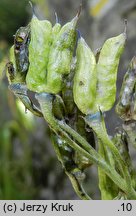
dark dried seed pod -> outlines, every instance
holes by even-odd
[[[133,96],[135,90],[136,78],[136,57],[134,56],[130,63],[128,70],[125,75],[122,86],[119,98],[118,104],[116,106],[116,111],[117,113],[120,117],[121,118],[126,121],[129,120],[133,119],[133,110],[132,106]]]
[[[30,40],[30,27],[29,25],[25,27],[20,27],[17,31],[15,35],[14,42],[14,51],[16,67],[17,71],[23,73],[27,73],[29,65],[29,61],[28,54],[29,56],[28,49],[28,48]]]

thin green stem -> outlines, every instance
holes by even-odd
[[[118,150],[111,140],[109,138],[106,129],[104,120],[100,113],[100,112],[93,115],[89,115],[85,117],[85,120],[87,124],[91,127],[96,134],[98,139],[100,139],[103,144],[108,146],[113,153],[117,162],[119,166],[119,168],[122,173],[123,174],[126,181],[127,186],[131,192],[131,190],[133,190],[132,184],[131,177],[128,170],[128,167],[127,167]]]
[[[105,160],[103,160],[103,158],[93,149],[92,151],[92,148],[87,141],[83,138],[75,131],[66,124],[63,124],[58,121],[58,123],[62,129],[63,128],[66,131],[70,133],[70,135],[74,137],[80,144],[84,149],[81,150],[81,148],[78,144],[74,143],[75,144],[71,146],[72,148],[73,146],[74,150],[76,145],[76,150],[79,150],[79,152],[86,156],[91,161],[103,169],[106,174],[117,184],[119,188],[124,188],[123,183],[125,186],[126,187],[124,179],[122,179],[120,175],[116,172],[114,168],[107,164]],[[128,191],[128,189],[123,189],[124,191]],[[72,139],[71,142],[73,142]],[[69,143],[70,145],[72,144],[70,143]],[[84,150],[85,148],[86,150],[86,151]],[[136,197],[136,192],[135,195]],[[87,145],[89,146],[86,146]],[[89,153],[91,154],[88,154]],[[130,188],[129,189],[130,191]]]
[[[69,140],[67,135],[66,133],[66,137],[62,129],[58,125],[56,120],[52,114],[52,103],[53,95],[48,94],[44,93],[43,93],[39,95],[36,95],[36,97],[38,100],[40,104],[41,108],[42,111],[45,119],[49,124],[51,128],[56,134],[61,135],[65,138],[65,141],[69,144]],[[65,172],[69,178],[74,189],[78,196],[83,200],[91,200],[91,197],[87,194],[83,188],[82,184],[76,177],[72,171],[70,172],[69,173],[66,169]],[[54,142],[54,146],[58,157],[61,162],[65,168],[60,152],[59,153],[58,148]],[[73,145],[71,145],[69,146],[73,147]]]
[[[80,183],[72,173],[65,171],[65,172],[69,178],[71,182],[74,189],[78,196],[79,197],[83,200],[91,200],[91,197],[89,196],[88,195],[85,191],[82,185],[82,183]]]
[[[125,180],[117,173],[115,169],[106,163],[94,149],[92,152],[91,146],[89,149],[89,145],[90,146],[88,142],[78,134],[76,133],[77,138],[76,140],[81,144],[79,145],[73,141],[67,133],[62,128],[62,124],[60,124],[60,122],[55,119],[52,113],[52,105],[53,95],[45,93],[40,93],[42,94],[37,94],[36,97],[39,103],[43,114],[46,121],[47,121],[54,132],[65,137],[65,139],[68,143],[74,150],[79,152],[86,157],[92,162],[96,164],[104,170],[104,171],[115,183],[121,189],[126,193],[129,194],[130,192],[130,191],[127,186]],[[132,199],[136,199],[136,194],[134,190],[131,190],[131,197]],[[88,152],[85,150],[83,150],[87,148],[90,152]],[[72,128],[72,133],[75,132]],[[83,148],[81,147],[82,145],[83,147]]]

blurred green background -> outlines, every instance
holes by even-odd
[[[35,117],[28,112],[26,114],[24,108],[8,89],[8,83],[5,74],[5,65],[8,60],[8,51],[13,42],[15,33],[18,28],[27,24],[31,18],[32,13],[31,8],[27,0],[0,0],[0,92],[1,90],[0,97],[0,199],[78,199],[78,198],[73,190],[69,181],[56,157],[55,153],[50,141],[50,132],[46,123],[43,119]],[[83,0],[83,7],[78,26],[83,36],[94,51],[98,48],[102,46],[103,42],[109,37],[115,36],[123,31],[124,27],[123,20],[127,18],[128,20],[128,26],[127,30],[128,34],[128,39],[125,51],[121,60],[119,69],[117,87],[118,88],[117,95],[118,96],[123,76],[127,68],[128,63],[135,53],[136,47],[136,0],[113,0]],[[48,18],[54,25],[55,21],[55,10],[62,25],[74,17],[80,4],[81,0],[32,0],[36,14],[40,19]],[[95,199],[99,199],[99,192],[97,186],[97,169],[93,166],[87,171],[86,176],[85,187],[89,194]],[[111,135],[120,122],[113,109],[106,114],[107,126],[108,130]],[[135,152],[132,150],[131,154],[134,159],[135,156]]]

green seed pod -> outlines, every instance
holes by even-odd
[[[118,36],[108,39],[104,44],[101,50],[98,61],[97,66],[97,86],[96,99],[94,112],[96,112],[100,109],[99,108],[103,111],[107,111],[107,110],[111,109],[115,101],[116,91],[116,83],[117,73],[119,62],[122,52],[123,52],[126,39],[126,33],[124,32]]]
[[[121,118],[126,121],[129,120],[133,119],[133,116],[135,108],[134,104],[135,104],[133,100],[134,99],[133,95],[135,91],[136,77],[136,57],[133,57],[133,58],[130,63],[128,70],[125,75],[124,77],[122,86],[119,98],[118,104],[116,106],[116,111],[120,117]]]
[[[30,60],[29,70],[27,74],[26,81],[28,88],[33,91],[38,92],[42,92],[46,91],[46,86],[47,66],[49,53],[52,37],[52,27],[51,23],[47,20],[38,20],[36,16],[33,16],[30,24],[31,32],[31,39],[29,47],[29,62]]]
[[[71,73],[70,72],[71,64],[76,43],[76,34],[77,36],[76,29],[76,25],[78,20],[79,14],[70,22],[69,22],[62,27],[60,31],[57,35],[52,44],[49,56],[48,68],[47,81],[47,87],[48,85],[47,91],[51,93],[59,93],[62,88],[63,79],[62,75]]]
[[[76,55],[77,55],[77,65],[75,73],[73,90],[74,100],[79,109],[82,113],[87,114],[92,113],[93,108],[94,104],[95,97],[96,91],[96,63],[95,58],[93,53],[86,43],[84,39],[81,36],[78,40]]]

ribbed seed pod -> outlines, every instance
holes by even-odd
[[[47,20],[38,20],[38,18],[34,15],[32,18],[30,25],[31,31],[31,39],[29,47],[29,62],[30,60],[29,70],[27,74],[26,81],[28,88],[33,91],[38,92],[42,92],[46,91],[46,84],[47,68],[49,53],[50,47],[52,40],[52,24]]]
[[[86,43],[84,39],[81,36],[78,40],[76,55],[77,55],[77,64],[75,73],[73,90],[74,100],[79,109],[82,113],[87,114],[92,113],[94,105],[94,101],[96,96],[96,64],[95,57],[93,53]]]
[[[58,34],[57,33],[56,39],[54,36],[54,40],[52,44],[49,56],[48,68],[47,81],[47,91],[51,93],[58,93],[62,89],[63,77],[64,74],[69,74],[70,72],[71,64],[73,56],[74,49],[76,44],[76,35],[77,35],[76,31],[76,27],[79,15],[79,14],[70,22],[69,22],[63,26]]]
[[[120,94],[118,104],[116,106],[116,111],[119,116],[126,121],[129,120],[133,119],[133,113],[135,109],[134,101],[135,95],[134,96],[135,91],[136,79],[136,57],[133,57],[133,58],[130,63],[128,70],[125,75],[123,80],[123,84],[122,85]]]
[[[118,36],[108,39],[104,44],[101,50],[98,61],[97,66],[97,86],[96,99],[94,112],[97,112],[99,109],[100,107],[101,111],[106,111],[112,108],[113,105],[115,101],[116,91],[116,83],[117,73],[119,62],[122,52],[123,52],[126,39],[126,33],[123,33]]]

